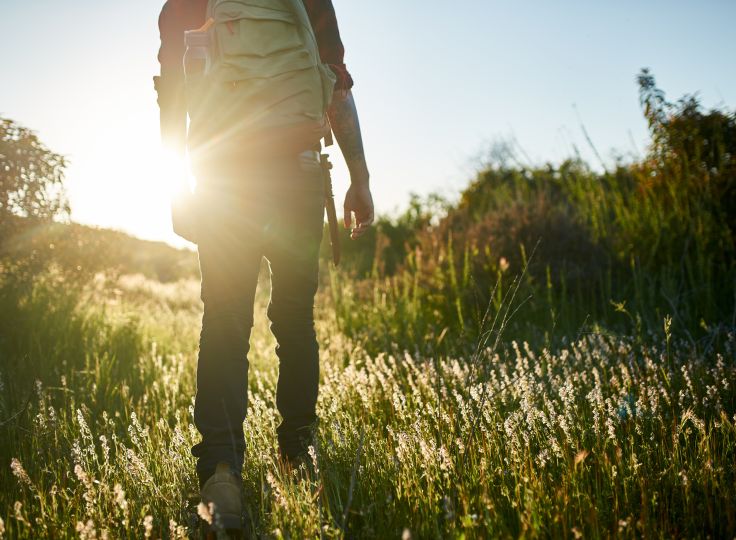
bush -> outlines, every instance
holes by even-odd
[[[577,159],[537,168],[491,166],[480,172],[454,206],[443,208],[439,220],[415,201],[407,216],[379,223],[373,244],[365,249],[358,277],[365,277],[367,253],[373,256],[371,283],[361,288],[367,295],[338,300],[338,306],[351,306],[351,313],[343,312],[345,327],[358,329],[371,324],[387,333],[375,332],[377,349],[393,343],[410,348],[432,346],[430,336],[454,336],[462,341],[481,332],[485,307],[501,310],[509,291],[516,290],[526,304],[514,328],[527,339],[550,338],[550,327],[560,336],[575,336],[589,322],[601,323],[612,329],[630,330],[624,311],[638,314],[633,318],[637,331],[661,331],[661,321],[667,313],[673,317],[674,330],[693,340],[703,329],[731,318],[735,314],[736,256],[736,115],[726,110],[703,112],[696,98],[689,96],[669,104],[646,69],[638,77],[642,107],[650,126],[652,143],[644,160],[630,164],[618,163],[613,170],[597,173]],[[398,333],[388,319],[401,316],[400,324],[416,326]],[[354,314],[355,307],[367,303],[375,307],[367,314]],[[387,298],[406,304],[386,314]],[[510,278],[524,273],[519,283]]]

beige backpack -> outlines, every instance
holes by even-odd
[[[331,100],[336,77],[329,67],[321,62],[315,36],[302,0],[209,0],[207,10],[208,22],[196,37],[201,45],[205,32],[206,56],[197,73],[187,73],[187,103],[190,120],[188,139],[189,152],[194,165],[235,157],[258,156],[299,152],[315,146],[330,131],[326,113]],[[196,53],[190,45],[187,54]]]

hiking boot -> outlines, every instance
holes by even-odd
[[[279,454],[282,460],[288,462],[292,463],[297,466],[304,461],[311,461],[309,454],[309,447],[316,448],[316,439],[318,427],[318,420],[308,425],[293,430],[289,430],[287,433],[279,432]]]
[[[201,496],[200,515],[209,526],[205,528],[209,533],[225,532],[232,537],[239,537],[239,533],[243,531],[242,514],[242,485],[238,476],[232,470],[228,463],[220,462],[217,466],[214,474],[206,481],[201,490]]]
[[[279,463],[282,470],[288,474],[297,471],[297,478],[301,480],[312,480],[316,478],[315,461],[310,453],[310,446],[315,453],[317,446],[316,437],[318,422],[314,423],[296,430],[293,435],[286,440],[281,440],[279,447]],[[288,443],[288,445],[282,443]]]
[[[281,451],[278,457],[277,464],[281,471],[288,477],[294,475],[297,480],[312,480],[316,479],[316,473],[312,457],[306,451],[293,456],[288,456]]]

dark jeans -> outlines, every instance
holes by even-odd
[[[235,472],[242,472],[245,445],[243,426],[247,409],[248,352],[255,293],[262,256],[270,263],[272,291],[268,311],[272,331],[278,343],[276,350],[280,365],[277,389],[277,407],[283,419],[277,430],[280,448],[288,457],[301,452],[307,427],[315,423],[319,372],[318,345],[314,328],[313,304],[318,285],[318,255],[323,229],[323,187],[319,163],[293,157],[210,176],[199,182],[197,231],[204,311],[200,340],[194,420],[203,440],[192,448],[192,454],[198,458],[197,472],[202,483],[211,475],[219,461],[229,462]]]

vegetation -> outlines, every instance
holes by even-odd
[[[249,511],[258,537],[442,538],[533,537],[733,537],[736,533],[736,344],[734,250],[736,117],[727,111],[703,112],[692,97],[670,104],[645,71],[639,78],[643,108],[652,130],[652,147],[644,159],[599,174],[578,160],[537,168],[490,164],[453,205],[436,198],[414,200],[405,216],[382,220],[368,245],[349,244],[350,267],[322,272],[326,282],[317,305],[322,358],[316,474],[306,482],[276,467],[276,364],[265,314],[268,284],[262,281],[251,342],[250,408],[247,420],[245,486]],[[192,529],[185,501],[197,490],[190,447],[199,438],[191,420],[200,304],[192,254],[72,225],[32,225],[25,219],[23,240],[2,240],[0,256],[0,538],[187,538]]]
[[[19,233],[11,234],[0,243],[0,257],[6,265],[12,264],[13,272],[8,271],[16,276],[20,273],[37,275],[48,269],[62,273],[69,279],[84,283],[100,272],[118,275],[140,274],[147,278],[167,283],[197,277],[199,272],[197,254],[191,251],[176,249],[162,242],[145,241],[117,231],[96,228],[73,223],[49,222],[38,222],[18,218],[15,227]]]
[[[63,190],[66,161],[63,156],[50,151],[33,132],[8,119],[0,117],[0,157],[2,165],[0,169],[0,233],[9,234],[10,217],[21,216],[31,219],[47,221],[54,217],[68,213],[68,206]]]
[[[483,314],[489,303],[497,311],[523,271],[519,293],[527,301],[521,316],[512,321],[506,336],[553,347],[561,339],[603,327],[612,332],[641,334],[660,330],[665,315],[673,318],[673,332],[694,344],[716,327],[736,323],[736,114],[717,110],[704,113],[693,96],[669,104],[646,69],[639,76],[641,102],[651,129],[652,144],[646,157],[632,164],[618,163],[615,169],[598,173],[576,158],[556,166],[530,167],[493,163],[480,172],[453,207],[432,199],[414,202],[404,217],[379,222],[369,254],[351,258],[359,263],[354,272],[372,278],[366,288],[335,288],[344,330],[375,353],[386,350],[395,343],[431,354],[437,349],[436,337],[447,334],[466,338],[479,333]],[[392,324],[396,320],[407,321],[407,325]]]

